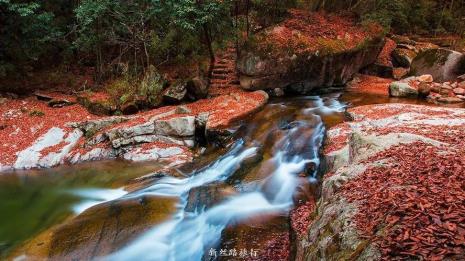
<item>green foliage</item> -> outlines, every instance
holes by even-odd
[[[397,33],[437,33],[460,32],[459,26],[462,20],[465,16],[465,5],[459,1],[418,0],[416,1],[404,0],[360,0],[352,9],[362,15],[362,20],[366,23],[374,21],[379,23],[388,29],[392,29]]]
[[[229,1],[221,1],[169,0],[165,1],[157,0],[118,1],[101,0],[97,1],[91,0],[84,0],[76,10],[76,15],[78,23],[78,37],[74,43],[81,51],[94,52],[100,71],[104,71],[103,65],[124,61],[130,63],[131,73],[136,75],[152,64],[156,65],[188,58],[205,53],[211,46],[214,41],[222,38],[216,37],[220,32],[227,33],[230,27],[229,8]],[[206,44],[207,48],[201,48],[202,44]]]
[[[149,66],[145,74],[140,78],[127,75],[119,79],[113,81],[105,87],[110,96],[111,102],[116,108],[121,108],[121,106],[126,104],[135,103],[137,98],[141,98],[136,102],[141,102],[144,107],[156,107],[160,105],[162,100],[162,92],[166,86],[166,82],[162,76],[157,71],[154,66]]]
[[[54,16],[53,13],[45,11],[40,1],[22,1],[0,0],[0,25],[0,41],[1,45],[0,52],[0,77],[13,72],[18,69],[16,65],[30,65],[39,60],[48,50],[53,49],[53,44],[62,34],[53,23]]]
[[[283,0],[279,1],[271,0],[251,0],[252,4],[252,9],[256,12],[256,16],[260,25],[267,26],[280,21],[286,16],[288,8],[297,7],[299,1],[293,0]]]
[[[156,70],[152,65],[148,69],[142,80],[138,91],[138,95],[145,97],[147,97],[148,104],[153,107],[158,106],[161,102],[162,94],[163,90],[166,85],[166,82],[160,74]]]

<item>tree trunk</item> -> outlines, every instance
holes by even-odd
[[[248,39],[249,35],[250,27],[249,21],[249,17],[250,5],[250,0],[246,0],[246,35]]]
[[[208,25],[206,24],[205,23],[202,27],[204,32],[205,39],[209,54],[210,58],[210,63],[208,72],[208,76],[209,78],[212,76],[215,59],[215,56],[212,44],[213,44],[212,41],[211,36]]]

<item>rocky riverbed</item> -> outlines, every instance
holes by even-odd
[[[33,98],[19,99],[4,99],[0,105],[2,121],[0,132],[2,140],[2,155],[0,159],[0,171],[18,169],[43,168],[53,167],[62,164],[75,164],[80,162],[120,158],[131,161],[161,160],[170,162],[174,165],[192,161],[193,156],[200,147],[197,140],[208,140],[214,142],[231,134],[227,129],[233,122],[242,119],[255,112],[265,105],[268,99],[268,95],[261,91],[256,92],[238,92],[179,106],[168,106],[130,116],[118,116],[104,117],[92,115],[80,105],[76,104],[59,108],[50,107],[48,103]]]

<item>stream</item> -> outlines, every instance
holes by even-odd
[[[231,260],[258,259],[269,238],[290,231],[288,214],[294,205],[318,196],[317,189],[324,167],[319,156],[326,129],[344,120],[344,112],[348,104],[361,104],[389,102],[388,98],[363,97],[356,95],[335,93],[326,95],[297,97],[272,100],[262,110],[238,125],[236,136],[225,148],[210,150],[193,163],[177,170],[177,175],[155,175],[151,178],[134,180],[149,173],[156,173],[161,167],[159,163],[131,164],[123,162],[102,162],[60,167],[55,169],[17,172],[0,176],[0,250],[3,257],[45,257],[35,253],[45,253],[46,257],[57,260],[77,259],[82,260]],[[30,238],[38,238],[26,244],[36,246],[15,249]],[[45,248],[35,251],[34,247]]]

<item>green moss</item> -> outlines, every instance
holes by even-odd
[[[34,117],[41,117],[45,115],[45,113],[39,110],[34,110],[30,112],[29,115],[29,116]]]
[[[424,61],[425,64],[430,67],[434,66],[436,64],[444,64],[447,60],[448,56],[448,52],[438,49],[432,49],[420,53],[416,58],[416,59]]]

